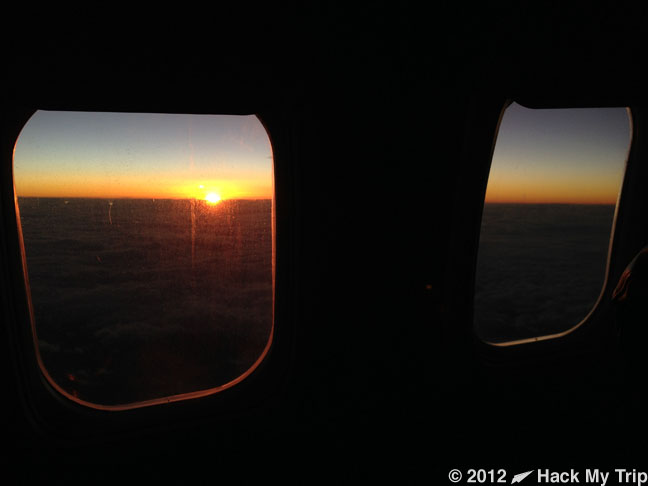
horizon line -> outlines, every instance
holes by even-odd
[[[140,200],[190,200],[194,199],[200,201],[206,201],[206,198],[178,197],[139,197],[127,196],[111,197],[105,196],[101,197],[95,196],[31,196],[17,195],[16,198],[29,198],[36,199],[40,198],[47,199],[94,199],[117,200],[123,199]],[[274,197],[233,197],[229,198],[225,198],[221,199],[221,203],[230,200],[272,200]]]
[[[522,201],[484,201],[484,204],[504,204],[527,205],[616,205],[616,202],[573,202],[557,201],[553,202],[541,201],[534,202]]]

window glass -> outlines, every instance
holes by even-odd
[[[623,177],[631,136],[629,112],[624,108],[531,110],[513,103],[506,109],[500,126],[491,166],[482,219],[474,298],[474,320],[476,333],[488,342],[504,342],[550,335],[568,330],[584,319],[598,299],[604,280],[615,207]]]
[[[58,390],[76,400],[99,406],[134,406],[139,403],[197,392],[209,393],[237,382],[254,369],[270,346],[273,324],[273,163],[271,145],[263,126],[255,116],[56,112],[37,111],[24,128],[15,146],[14,175],[32,302],[35,335],[43,371]]]

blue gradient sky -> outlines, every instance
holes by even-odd
[[[23,129],[16,144],[14,158],[14,180],[18,196],[89,197],[133,197],[178,198],[191,197],[204,198],[207,193],[214,192],[225,198],[268,198],[272,196],[272,149],[265,129],[255,116],[156,114],[65,112],[37,111]]]
[[[507,108],[502,119],[494,152],[486,197],[486,202],[555,203],[615,203],[621,184],[631,137],[630,121],[626,108],[548,109],[536,110],[528,109],[514,103]]]

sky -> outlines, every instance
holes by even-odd
[[[205,198],[216,195],[220,199],[245,198],[272,198],[273,166],[271,143],[265,130],[256,116],[69,112],[37,111],[24,127],[16,143],[14,153],[14,181],[17,195],[24,197],[169,198]]]
[[[494,151],[485,202],[529,203],[615,204],[621,185],[631,138],[630,119],[626,108],[533,109],[528,109],[514,103],[506,109],[501,122]]]
[[[37,111],[24,127],[15,146],[14,161],[14,181],[18,196],[46,197],[157,198],[207,198],[213,194],[221,198],[272,198],[272,149],[265,129],[255,116],[68,112]],[[626,108],[531,110],[514,103],[505,110],[497,138],[486,195],[486,202],[547,203],[615,203],[622,180],[630,138],[630,122]]]

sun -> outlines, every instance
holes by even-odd
[[[215,204],[221,201],[221,196],[218,194],[213,192],[209,192],[211,193],[206,194],[205,199],[208,203],[213,204]]]

